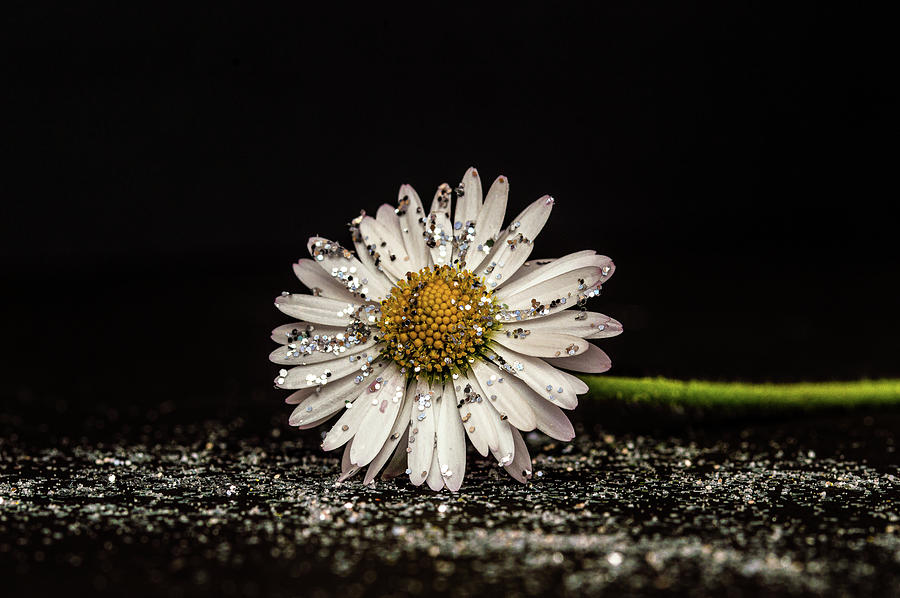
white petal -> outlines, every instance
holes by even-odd
[[[364,466],[377,456],[389,438],[399,412],[406,402],[406,383],[405,374],[401,374],[397,366],[390,366],[382,376],[384,380],[380,392],[362,396],[366,413],[355,438],[354,448],[351,454],[351,461],[357,465]]]
[[[378,309],[371,305],[356,304],[329,298],[302,294],[289,294],[276,297],[275,304],[278,309],[287,315],[313,323],[338,326],[346,326],[355,320],[363,318],[367,319],[366,324],[374,324],[377,319]]]
[[[578,355],[588,350],[589,343],[577,336],[547,331],[529,331],[522,327],[515,324],[506,324],[498,333],[493,336],[493,340],[512,350],[529,356],[549,358]],[[528,325],[527,321],[524,326]]]
[[[589,390],[587,385],[582,379],[560,369],[554,368],[556,372],[564,381],[564,385],[572,389],[576,395],[586,394]],[[544,360],[545,364],[548,360]]]
[[[441,476],[437,450],[435,450],[432,457],[432,461],[428,471],[426,481],[429,487],[434,491],[441,491],[444,487],[444,480]]]
[[[410,433],[408,439],[410,480],[414,485],[419,486],[425,481],[431,466],[435,445],[435,434],[438,409],[436,399],[441,393],[440,388],[432,388],[423,378],[416,382],[415,394],[410,410]]]
[[[351,451],[352,439],[347,444],[343,452],[341,468],[342,466],[342,474],[338,477],[338,482],[343,482],[356,474],[360,469],[359,467],[351,463],[349,457]]]
[[[320,237],[311,237],[308,241],[308,250],[316,263],[337,283],[348,289],[353,295],[359,295],[361,299],[378,301],[386,296],[393,283],[386,278],[373,267],[365,264],[350,251],[344,248],[336,242]]]
[[[294,272],[297,277],[313,294],[349,302],[359,302],[359,296],[352,293],[339,281],[326,272],[313,259],[303,258],[293,265]]]
[[[520,326],[534,333],[540,331],[552,331],[576,336],[587,339],[612,337],[622,333],[622,324],[606,315],[598,313],[569,309],[542,317],[530,319],[525,322],[505,324],[509,327],[516,328]]]
[[[376,213],[376,220],[393,234],[402,239],[400,219],[396,212],[395,208],[389,204],[385,203],[380,205]]]
[[[281,325],[272,330],[271,336],[272,340],[282,345],[286,345],[293,338],[300,334],[322,334],[331,336],[346,331],[346,326],[333,326],[316,324],[300,321],[296,321]]]
[[[602,268],[584,267],[549,279],[517,293],[500,299],[500,303],[507,305],[499,314],[501,322],[516,322],[526,319],[544,316],[576,306],[582,301],[600,294],[599,288],[602,281]]]
[[[374,336],[370,336],[366,341],[353,344],[348,344],[343,347],[336,345],[331,346],[331,351],[314,351],[307,353],[303,350],[304,344],[297,342],[280,347],[270,352],[269,361],[281,365],[304,365],[320,363],[324,363],[358,354],[372,348],[377,342]],[[314,344],[304,346],[314,348],[320,345]],[[345,349],[341,353],[340,348]]]
[[[410,260],[406,252],[405,246],[401,237],[385,227],[373,218],[365,216],[360,225],[360,231],[370,255],[374,258],[376,267],[380,268],[394,280],[402,280],[410,269],[409,264]]]
[[[456,239],[456,243],[454,259],[461,268],[467,268],[468,256],[471,251],[477,253],[477,219],[482,207],[482,191],[480,177],[476,169],[470,168],[464,176],[457,190],[457,200],[456,209],[453,221],[453,234]],[[474,256],[475,262],[480,262],[484,254]]]
[[[289,341],[289,336],[292,336],[292,331],[296,330],[299,331],[304,330],[309,323],[296,321],[281,325],[273,329],[270,336],[271,340],[282,345],[286,345]],[[344,327],[326,327],[331,330],[340,330]]]
[[[402,185],[399,191],[398,198],[398,209],[400,213],[401,230],[407,253],[410,258],[410,269],[416,271],[430,265],[430,255],[424,237],[426,215],[421,200],[415,190],[409,185]]]
[[[444,488],[444,481],[440,472],[440,465],[438,459],[438,453],[436,443],[437,439],[435,437],[435,446],[432,452],[432,461],[428,468],[426,480],[427,484],[433,491],[438,491]],[[435,436],[437,433],[438,427],[438,423],[440,419],[440,404],[435,402],[432,415],[434,419]],[[435,388],[436,392],[435,401],[442,395],[442,387],[440,386]]]
[[[530,204],[508,227],[505,232],[496,243],[491,253],[479,266],[477,273],[486,276],[488,288],[493,289],[501,285],[518,270],[532,252],[534,241],[546,222],[548,218],[553,205],[553,199],[547,195]]]
[[[497,430],[496,422],[501,422],[503,418],[494,406],[485,399],[483,403],[476,405],[472,411],[473,415],[469,422],[465,423],[466,430],[474,446],[479,449],[479,453],[486,457],[489,451],[496,451],[500,449],[501,440]],[[479,440],[479,445],[475,445],[475,439]]]
[[[567,380],[565,373],[551,366],[541,359],[527,356],[511,351],[500,345],[494,343],[491,348],[501,358],[506,361],[502,369],[516,376],[541,396],[565,409],[574,409],[577,405],[577,398],[575,390],[571,381]]]
[[[365,415],[365,405],[356,403],[365,400],[365,395],[369,393],[362,389],[360,394],[355,400],[350,408],[347,408],[326,435],[322,443],[323,450],[328,451],[338,448],[348,442],[356,433]],[[349,453],[347,457],[349,460]]]
[[[376,360],[378,354],[377,347],[358,354],[344,357],[324,363],[292,367],[284,375],[280,375],[274,380],[277,387],[288,389],[295,389],[313,387],[339,380],[351,374],[362,376],[369,372],[377,373],[385,364]],[[373,362],[368,361],[369,357],[373,358]],[[372,382],[367,378],[366,384]],[[363,366],[367,367],[363,371]]]
[[[444,388],[443,396],[440,401],[440,413],[437,424],[437,453],[441,476],[448,489],[454,492],[458,491],[461,486],[465,472],[466,456],[465,434],[456,407],[453,390],[448,383]]]
[[[505,466],[513,462],[516,448],[513,435],[514,429],[507,421],[496,419],[493,423],[498,435],[498,445],[497,449],[491,452],[501,466]]]
[[[337,410],[325,415],[319,414],[319,417],[313,419],[311,418],[305,419],[303,423],[297,425],[298,430],[305,430],[319,427],[328,422],[336,413],[340,411],[340,406]]]
[[[612,262],[609,257],[597,255],[593,250],[586,250],[571,254],[534,269],[528,274],[513,281],[507,281],[496,293],[498,299],[503,300],[513,295],[531,288],[540,283],[581,268],[589,267],[602,268],[606,266],[612,266]]]
[[[511,276],[506,279],[505,285],[509,285],[518,280],[533,273],[535,271],[541,267],[556,261],[555,257],[554,259],[534,259],[528,260]]]
[[[504,467],[513,478],[522,483],[526,483],[532,476],[532,465],[531,458],[526,445],[520,433],[516,430],[512,430],[515,448],[515,453],[514,460]]]
[[[454,256],[453,239],[453,225],[450,218],[451,202],[449,185],[444,184],[439,187],[435,194],[425,227],[425,233],[426,243],[430,249],[431,260],[435,266],[452,265]]]
[[[586,312],[586,320],[592,320],[591,325],[595,331],[583,337],[587,339],[593,339],[613,337],[623,333],[623,325],[618,321],[605,315],[594,312]]]
[[[460,183],[460,187],[462,191],[462,195],[458,195],[456,209],[454,219],[454,228],[456,229],[457,222],[462,228],[469,222],[475,222],[482,207],[482,189],[480,177],[476,169],[472,167],[467,170]]]
[[[316,423],[327,419],[345,407],[346,402],[352,401],[362,393],[365,388],[365,383],[356,383],[355,375],[350,375],[325,385],[306,388],[298,391],[291,396],[298,396],[299,400],[289,419],[289,425],[299,427],[303,429],[315,427]]]
[[[493,406],[499,416],[508,418],[509,423],[521,430],[529,431],[536,427],[536,421],[534,413],[523,395],[535,393],[526,384],[514,376],[495,370],[485,362],[479,359],[472,366],[473,373],[481,387],[483,395]]]
[[[575,434],[573,426],[563,411],[557,406],[532,392],[531,394],[523,394],[522,396],[531,408],[535,416],[536,422],[536,427],[545,434],[557,440],[568,441],[574,438]]]
[[[496,449],[498,445],[497,435],[490,418],[497,416],[482,393],[480,386],[475,378],[471,379],[460,377],[454,387],[456,395],[455,400],[458,407],[459,416],[471,443],[482,456],[486,456],[490,449]],[[480,403],[476,400],[480,398]]]
[[[547,359],[548,363],[556,367],[580,372],[591,373],[600,373],[608,371],[611,367],[611,361],[607,354],[599,348],[591,344],[585,353],[572,357]]]
[[[477,217],[475,239],[473,246],[469,251],[466,258],[468,268],[474,272],[491,251],[487,244],[488,240],[497,241],[505,214],[507,203],[509,187],[508,179],[504,176],[499,176],[489,189],[484,203]]]
[[[357,259],[365,267],[365,271],[369,273],[367,280],[371,281],[376,280],[382,285],[390,288],[395,281],[390,279],[388,275],[377,267],[375,263],[375,259],[370,253],[360,231],[360,224],[365,215],[364,210],[359,217],[353,220],[350,226],[350,231],[356,254]]]
[[[286,404],[296,405],[306,398],[312,394],[315,390],[314,388],[308,388],[304,389],[298,390],[292,393],[284,399]]]
[[[408,462],[406,448],[409,430],[407,426],[398,442],[397,447],[384,470],[381,477],[385,480],[392,479],[404,474],[407,469]]]
[[[409,426],[409,411],[411,403],[412,388],[405,393],[404,400],[395,418],[394,424],[390,430],[390,434],[379,452],[370,463],[364,479],[364,484],[368,484],[372,482],[387,461],[389,460],[396,450],[405,451],[407,434]],[[363,426],[368,425],[364,421]]]

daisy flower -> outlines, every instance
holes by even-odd
[[[307,242],[311,258],[294,263],[294,273],[312,294],[284,293],[274,301],[277,308],[297,321],[275,328],[271,338],[281,345],[269,357],[283,367],[275,381],[278,388],[296,390],[285,401],[296,406],[288,422],[302,429],[316,427],[338,416],[321,443],[326,451],[343,447],[341,482],[366,467],[364,483],[370,484],[381,471],[386,478],[406,473],[413,484],[458,491],[466,470],[466,436],[481,456],[491,455],[513,478],[524,483],[532,476],[531,459],[520,432],[535,429],[564,442],[574,438],[574,429],[562,410],[576,408],[577,396],[589,390],[584,381],[565,371],[597,373],[610,369],[609,356],[587,340],[621,334],[622,325],[610,317],[586,310],[585,304],[615,272],[612,260],[588,249],[557,259],[529,260],[536,238],[548,220],[555,199],[545,195],[528,206],[503,229],[509,186],[506,176],[496,178],[483,200],[481,177],[471,167],[456,188],[441,184],[427,211],[413,187],[401,186],[397,206],[381,205],[374,218],[363,213],[350,223],[353,248],[317,236]]]

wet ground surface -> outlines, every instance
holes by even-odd
[[[104,442],[7,430],[0,445],[0,565],[4,588],[36,595],[306,596],[499,595],[518,596],[681,593],[698,596],[811,595],[897,595],[900,587],[900,476],[896,446],[900,412],[809,416],[747,423],[706,424],[700,429],[639,433],[590,427],[569,447],[536,435],[528,436],[536,474],[532,483],[521,487],[471,451],[463,490],[456,495],[413,488],[405,480],[363,487],[358,480],[336,485],[338,459],[317,450],[315,433],[267,429],[261,436],[240,420],[174,427],[164,434],[112,435]]]

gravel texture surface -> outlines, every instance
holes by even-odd
[[[174,427],[165,434],[110,435],[108,442],[7,431],[0,444],[0,568],[6,588],[36,595],[321,596],[484,595],[487,591],[509,596],[684,593],[697,596],[812,595],[897,595],[900,584],[900,475],[895,448],[900,412],[808,416],[780,421],[709,424],[700,429],[649,433],[590,428],[567,447],[532,433],[527,438],[534,460],[535,480],[524,487],[471,451],[462,492],[435,494],[400,480],[363,487],[358,479],[336,485],[339,458],[319,452],[314,432],[295,433],[275,426],[261,435],[240,420]]]

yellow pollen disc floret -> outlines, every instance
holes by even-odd
[[[413,374],[423,372],[441,375],[455,369],[464,370],[486,342],[488,332],[496,326],[494,317],[497,309],[490,291],[486,289],[483,281],[471,272],[446,265],[408,273],[406,280],[399,281],[388,297],[381,302],[381,318],[378,324],[386,344],[385,354]]]

